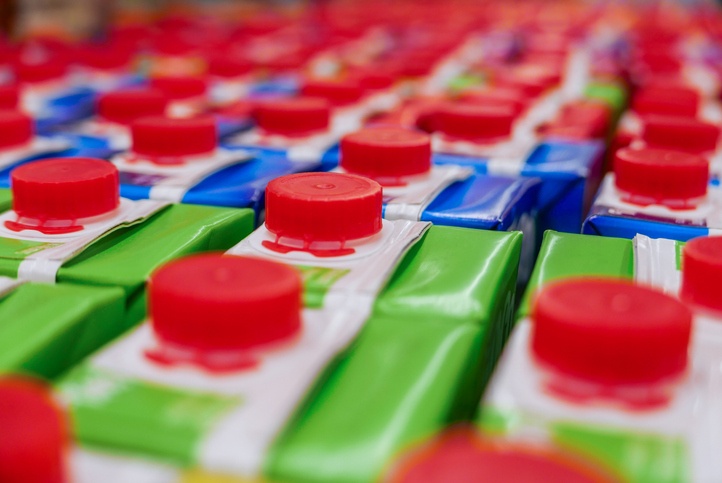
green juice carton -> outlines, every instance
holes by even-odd
[[[49,388],[39,381],[19,374],[13,374],[0,377],[0,425],[6,433],[0,445],[0,480],[4,483],[96,483],[101,481],[108,483],[191,483],[178,468],[166,462],[109,453],[78,445],[74,440],[70,421],[67,414],[54,398]]]
[[[12,195],[10,189],[0,189],[0,209],[5,210],[9,209],[12,204]]]
[[[573,448],[607,468],[624,481],[716,481],[722,472],[715,450],[722,439],[722,429],[715,409],[722,385],[719,372],[722,344],[722,299],[717,282],[722,275],[722,237],[700,237],[686,243],[637,235],[634,240],[568,235],[548,232],[517,324],[482,403],[478,422],[485,433],[508,439],[551,443]]]
[[[372,306],[374,315],[485,321],[491,313],[503,312],[513,305],[513,295],[509,285],[516,277],[522,234],[518,232],[504,233],[482,233],[462,228],[431,225],[427,222],[382,219],[382,191],[378,182],[356,175],[337,173],[301,173],[279,177],[266,188],[266,222],[227,253],[235,255],[249,255],[266,258],[295,266],[304,273],[305,293],[310,303],[316,303],[327,294],[347,293],[365,297]]]
[[[0,372],[13,372],[20,371],[47,378],[54,377],[96,349],[100,341],[109,340],[124,327],[125,304],[123,290],[118,287],[94,287],[65,284],[54,285],[31,283],[0,276],[0,360]]]
[[[168,264],[150,279],[150,320],[89,358],[59,381],[57,392],[72,413],[81,442],[171,461],[190,473],[248,478],[266,477],[273,481],[374,481],[402,447],[439,431],[451,421],[470,418],[510,327],[521,238],[519,233],[498,233],[430,226],[423,222],[382,220],[380,187],[369,179],[335,173],[313,173],[280,178],[269,184],[266,229],[284,233],[279,239],[260,229],[223,256],[198,256]],[[461,250],[451,252],[445,248],[453,241]]]
[[[125,291],[128,324],[139,321],[145,312],[144,291],[145,281],[152,270],[164,262],[185,254],[201,251],[227,249],[252,230],[253,215],[251,211],[188,205],[176,205],[148,200],[134,201],[118,197],[118,170],[105,161],[88,158],[64,158],[39,161],[23,165],[12,172],[12,207],[2,206],[8,198],[6,192],[0,195],[0,275],[44,283],[67,282],[85,285],[119,287]]]

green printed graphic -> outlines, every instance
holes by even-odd
[[[660,434],[636,433],[615,429],[568,423],[556,423],[553,427],[553,436],[558,444],[575,450],[599,461],[626,480],[642,483],[673,482],[689,481],[687,463],[688,457],[685,445],[681,438],[668,437]]]
[[[627,101],[627,96],[626,89],[622,86],[618,84],[610,82],[592,82],[585,88],[584,96],[589,99],[598,100],[604,102],[611,107],[615,114],[619,114],[625,108]]]
[[[123,331],[124,298],[121,288],[99,288],[60,284],[56,285],[25,283],[14,289],[0,300],[0,371],[16,372],[20,371],[46,378],[54,378]]]
[[[689,480],[688,455],[686,446],[682,438],[644,432],[633,432],[626,430],[576,422],[552,422],[544,421],[512,411],[505,411],[489,406],[483,406],[477,424],[484,433],[498,437],[513,437],[534,426],[533,434],[548,433],[550,441],[561,447],[567,448],[599,463],[610,470],[624,481],[647,483],[665,482],[670,483]]]
[[[685,244],[684,242],[675,241],[675,259],[676,269],[681,272],[682,266],[682,255]]]
[[[549,230],[545,232],[541,248],[527,288],[517,313],[517,320],[530,315],[532,302],[537,292],[546,284],[557,280],[583,276],[634,279],[634,250],[632,240],[615,238],[562,233]]]
[[[111,446],[172,459],[187,465],[194,461],[197,446],[213,425],[224,415],[241,404],[241,398],[167,387],[84,365],[79,367],[67,375],[58,386],[61,395],[69,403],[75,424],[75,433],[81,440],[105,446]]]
[[[466,75],[461,75],[451,80],[448,85],[448,89],[453,92],[459,92],[467,89],[473,87],[479,86],[484,83],[485,80],[483,76],[472,74],[464,74]]]
[[[7,238],[0,238],[0,258],[14,260],[22,260],[31,255],[38,252],[61,245],[63,243],[56,243],[32,241]]]
[[[322,308],[325,294],[330,290],[332,286],[350,271],[349,269],[338,269],[322,267],[304,266],[295,266],[301,273],[304,286],[304,305],[309,308]]]

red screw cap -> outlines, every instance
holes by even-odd
[[[0,425],[3,429],[3,438],[0,438],[0,480],[4,483],[63,483],[68,481],[65,465],[65,452],[68,445],[69,433],[68,424],[61,410],[52,399],[49,390],[38,382],[31,380],[7,377],[0,380]]]
[[[198,97],[205,96],[208,88],[207,80],[205,78],[192,76],[161,76],[150,79],[150,86],[161,91],[171,100],[180,100]]]
[[[437,129],[444,134],[454,138],[473,140],[489,140],[507,137],[511,134],[516,115],[515,109],[508,107],[497,107],[469,104],[449,104],[437,110]]]
[[[79,48],[77,52],[77,59],[80,64],[90,68],[105,71],[110,71],[130,68],[133,57],[133,50],[118,45],[101,45],[86,45]]]
[[[672,53],[659,51],[659,44],[654,48],[658,51],[647,51],[640,54],[634,62],[633,66],[639,71],[658,74],[663,73],[672,73],[679,72],[682,67],[682,61]]]
[[[311,97],[317,97],[328,100],[334,106],[344,106],[352,104],[359,101],[363,94],[363,90],[359,83],[350,80],[346,81],[312,80],[314,81],[308,81],[301,87],[301,95]]]
[[[635,95],[632,104],[632,110],[641,115],[648,115],[653,114],[662,115],[695,117],[701,102],[701,95],[696,90],[682,86],[652,86],[639,90]]]
[[[14,67],[16,78],[20,83],[38,83],[61,78],[67,73],[68,65],[65,59],[61,60],[60,56],[54,56],[39,62],[31,62],[23,60],[16,62]]]
[[[103,160],[90,158],[57,158],[27,163],[11,171],[11,182],[13,198],[13,209],[19,217],[43,221],[52,220],[75,220],[102,215],[115,210],[119,205],[119,177],[117,169],[113,164]]]
[[[428,75],[440,60],[440,54],[432,52],[426,52],[420,49],[409,52],[409,53],[389,62],[384,66],[384,70],[388,70],[395,71],[399,74],[406,77],[420,77]]]
[[[346,136],[340,142],[341,158],[341,167],[348,172],[377,180],[386,179],[393,179],[426,173],[431,169],[431,147],[430,138],[427,134],[402,128],[389,127],[364,129]]]
[[[125,125],[129,125],[134,121],[147,116],[160,116],[165,113],[168,102],[167,98],[161,91],[153,89],[137,89],[133,90],[124,90],[107,93],[101,96],[98,101],[97,110],[98,116],[112,122]]]
[[[262,259],[247,257],[223,256],[219,254],[202,254],[187,257],[170,262],[159,269],[151,276],[149,284],[149,312],[153,329],[160,344],[194,354],[192,359],[211,368],[225,364],[212,354],[224,353],[229,364],[224,369],[238,369],[232,365],[249,359],[248,351],[288,340],[301,331],[302,283],[299,273],[290,266]]]
[[[578,125],[569,123],[565,121],[556,121],[539,127],[539,132],[548,138],[557,138],[577,140],[586,140],[600,137],[599,130],[594,126],[587,124],[582,124]]]
[[[706,195],[709,178],[709,162],[697,155],[663,149],[639,149],[626,148],[616,151],[614,164],[615,182],[618,189],[623,192],[623,199],[638,204],[660,204],[676,208],[686,208],[694,205],[696,200]]]
[[[704,237],[696,238],[686,243],[683,252],[681,298],[685,301],[717,311],[722,311],[722,292],[720,292],[720,280],[722,280],[722,236]]]
[[[237,55],[219,54],[213,54],[207,59],[208,65],[208,73],[211,75],[223,78],[232,78],[242,76],[248,74],[253,68],[252,62]]]
[[[605,470],[575,454],[568,454],[548,445],[543,448],[518,444],[482,440],[470,431],[453,430],[401,460],[388,482],[393,483],[444,483],[448,482],[463,483],[496,482],[537,483],[597,483],[618,481]]]
[[[649,147],[665,148],[694,153],[702,153],[715,150],[720,136],[720,129],[717,125],[691,118],[659,116],[649,116],[645,118],[642,138]]]
[[[512,88],[520,90],[530,97],[535,98],[547,90],[559,84],[561,80],[561,76],[559,72],[546,66],[531,63],[521,65],[517,68],[500,70],[494,74],[494,80],[496,85],[506,88]]]
[[[255,113],[256,121],[259,127],[268,133],[292,136],[305,135],[310,133],[328,130],[330,115],[330,105],[326,100],[315,98],[300,98],[279,99],[272,101],[266,101],[259,104]]]
[[[687,367],[687,352],[691,329],[692,314],[681,302],[660,292],[624,281],[609,279],[570,279],[549,286],[542,290],[536,300],[533,311],[532,351],[538,360],[553,369],[573,377],[605,384],[627,384],[654,383],[681,375]]]
[[[515,114],[518,115],[526,108],[530,100],[520,91],[512,89],[494,88],[496,89],[469,90],[462,92],[459,97],[460,101],[492,107],[510,108],[514,110]]]
[[[382,190],[380,185],[372,180],[358,176],[338,173],[301,173],[276,178],[269,183],[266,189],[266,228],[278,237],[284,237],[308,242],[327,241],[336,241],[343,242],[368,237],[379,232],[382,226]]]
[[[155,54],[166,56],[176,56],[180,57],[187,56],[191,56],[199,54],[199,46],[197,40],[184,32],[170,30],[164,32],[162,27],[158,34],[152,43],[152,49]]]
[[[588,123],[597,123],[607,125],[611,122],[612,112],[608,105],[604,102],[586,101],[576,101],[565,106],[560,113],[560,117],[564,120],[571,123],[576,122],[587,124]]]
[[[392,87],[396,81],[396,77],[392,75],[381,72],[373,72],[369,71],[365,72],[361,71],[352,75],[353,78],[357,80],[362,89],[371,90],[380,90]]]
[[[158,116],[144,118],[131,123],[132,151],[138,154],[154,158],[168,158],[198,155],[209,153],[215,150],[217,145],[217,128],[213,119],[204,117],[194,118],[171,118]]]
[[[19,88],[17,84],[11,84],[7,85],[0,85],[0,109],[16,109],[18,105],[19,97]]]
[[[30,117],[18,111],[12,110],[0,110],[0,149],[7,149],[23,145],[31,141],[34,134],[33,122]]]
[[[608,106],[603,103],[584,101],[578,101],[570,104],[564,107],[558,117],[553,121],[542,127],[541,131],[548,136],[564,136],[576,139],[602,137],[608,132],[612,121],[612,113]]]

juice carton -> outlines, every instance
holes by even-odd
[[[329,170],[337,166],[339,154],[338,142],[342,135],[353,131],[359,127],[356,122],[346,122],[349,118],[339,120],[332,115],[331,104],[325,99],[302,97],[260,101],[255,110],[256,127],[222,142],[222,147],[237,148],[256,153],[260,156],[282,156],[293,162],[320,162],[323,170]]]
[[[76,83],[91,87],[97,93],[101,93],[140,85],[143,81],[141,76],[135,72],[135,61],[136,53],[134,47],[118,42],[106,42],[102,43],[83,43],[75,48],[75,64],[72,69],[72,74]]]
[[[102,480],[111,483],[133,482],[140,483],[180,483],[186,481],[179,469],[165,462],[124,456],[77,445],[72,434],[71,422],[60,403],[54,399],[50,389],[40,381],[18,374],[0,377],[0,424],[8,432],[0,448],[0,476],[5,483],[90,483]]]
[[[253,64],[242,56],[225,53],[215,53],[207,57],[207,72],[210,78],[209,98],[212,104],[220,106],[227,105],[247,96],[250,92],[251,88],[256,82],[253,72]]]
[[[722,192],[718,185],[709,183],[709,161],[698,155],[665,149],[645,148],[623,148],[615,153],[614,172],[606,175],[590,212],[583,226],[583,233],[617,237],[633,238],[638,232],[649,236],[686,240],[695,237],[714,233],[721,228],[720,209]]]
[[[72,152],[72,145],[64,140],[51,137],[38,136],[35,132],[35,128],[32,119],[19,111],[9,109],[0,111],[0,187],[9,188],[9,172],[18,165],[35,160],[62,155],[66,155]]]
[[[394,87],[394,79],[374,77],[367,75],[356,75],[341,79],[309,79],[300,86],[300,95],[304,97],[317,97],[328,100],[334,110],[334,116],[333,123],[342,126],[349,125],[360,127],[367,118],[377,113],[390,111],[400,104],[403,96],[399,89]]]
[[[13,67],[15,78],[21,89],[20,105],[22,110],[30,114],[35,121],[37,131],[42,134],[48,134],[58,127],[89,116],[93,111],[94,91],[91,87],[75,84],[69,75],[69,63],[64,55],[60,53],[50,53],[39,47],[31,46],[23,49],[16,59]]]
[[[106,161],[87,158],[58,158],[25,164],[12,172],[12,209],[6,208],[0,217],[0,274],[25,280],[52,283],[57,281],[99,286],[122,287],[126,297],[126,318],[131,323],[140,319],[145,311],[144,295],[145,280],[152,270],[165,261],[187,253],[228,248],[249,232],[253,224],[253,213],[249,210],[234,210],[192,205],[176,205],[150,200],[133,201],[119,196],[119,174],[114,165]]]
[[[563,106],[558,114],[550,121],[541,125],[538,130],[542,135],[549,139],[588,140],[593,139],[606,139],[610,133],[613,122],[613,112],[606,102],[586,100],[569,102]]]
[[[514,274],[500,266],[515,260],[499,261],[499,270],[485,270],[483,286],[497,285],[481,297],[491,302],[480,310],[470,306],[444,317],[383,308],[384,294],[378,295],[389,279],[386,297],[412,290],[415,297],[429,292],[428,300],[414,305],[417,310],[429,305],[450,303],[444,286],[419,275],[441,261],[429,253],[428,224],[406,221],[382,222],[380,187],[370,180],[338,174],[324,174],[339,187],[321,179],[286,187],[302,199],[316,185],[325,195],[327,210],[320,199],[286,204],[286,217],[269,204],[268,224],[285,232],[284,245],[306,225],[324,241],[311,242],[311,231],[305,237],[312,252],[254,251],[255,242],[232,249],[227,256],[203,255],[174,262],[156,272],[150,282],[150,320],[89,359],[61,381],[57,389],[71,409],[80,440],[157,458],[166,458],[180,466],[215,474],[327,481],[374,479],[397,449],[420,435],[436,432],[445,422],[468,412],[470,399],[478,395],[484,376],[479,370],[496,357],[513,303]],[[480,293],[478,269],[473,281],[455,272],[454,277],[470,291]],[[486,247],[503,253],[514,235],[508,234]],[[341,233],[356,239],[341,247],[329,239]],[[312,226],[297,215],[311,210],[319,220]],[[441,272],[458,266],[445,254]],[[99,383],[108,389],[100,400],[92,395]],[[357,216],[364,211],[374,213],[370,224]],[[341,453],[350,455],[343,466],[335,463]],[[338,200],[344,208],[345,222],[339,217]],[[367,416],[348,419],[357,409]],[[234,313],[246,314],[240,327]],[[462,246],[464,230],[454,235]],[[367,232],[384,232],[368,240]],[[394,301],[397,308],[404,303],[403,296]],[[121,418],[117,411],[121,406],[128,409]],[[368,443],[387,441],[381,448]],[[217,327],[209,333],[208,322]],[[418,389],[419,380],[429,381]]]
[[[241,132],[251,127],[251,119],[246,116],[234,116],[230,115],[216,116],[214,110],[217,106],[211,98],[211,84],[208,76],[192,75],[165,75],[151,77],[148,87],[161,91],[169,100],[166,113],[168,116],[181,118],[196,117],[202,115],[213,115],[218,124],[218,134],[221,139]]]
[[[149,78],[149,87],[160,91],[169,99],[168,114],[173,117],[190,117],[195,116],[205,111],[209,102],[208,93],[209,86],[207,78],[203,76],[187,75],[160,75]]]
[[[519,317],[526,317],[530,313],[532,300],[538,291],[546,284],[558,279],[583,276],[620,278],[654,286],[667,293],[674,295],[679,294],[682,278],[683,257],[695,258],[688,263],[694,264],[697,259],[704,258],[694,246],[698,243],[713,245],[720,242],[718,237],[699,237],[699,241],[694,244],[667,239],[655,239],[640,234],[631,239],[565,234],[550,231],[545,234],[538,261],[526,292],[519,307]],[[708,270],[714,270],[714,261],[716,256],[713,252],[706,261],[696,262],[712,266]],[[684,256],[686,244],[692,246],[692,252]],[[696,291],[700,292],[704,284],[698,281]],[[687,286],[695,285],[695,281],[688,277]],[[710,307],[714,308],[714,302],[704,302]]]
[[[369,313],[343,297],[325,307],[303,308],[301,275],[291,267],[255,258],[207,254],[174,261],[155,272],[150,281],[150,320],[95,355],[64,378],[59,387],[61,397],[68,402],[79,439],[128,453],[168,459],[188,468],[197,467],[208,471],[252,477],[260,473],[270,445],[331,359],[349,343]],[[91,394],[98,383],[109,385],[105,397],[98,399]],[[130,411],[120,418],[115,409],[124,406]],[[169,438],[149,437],[158,432],[166,434]],[[209,323],[214,327],[213,332],[206,331]]]
[[[517,324],[482,402],[479,424],[483,431],[503,439],[520,443],[547,442],[574,449],[604,467],[621,481],[712,481],[721,469],[712,448],[720,433],[713,407],[718,398],[715,381],[719,378],[715,362],[710,359],[710,346],[699,319],[680,301],[651,288],[616,279],[571,278],[547,285],[538,292],[529,319],[524,319]]]
[[[633,148],[653,148],[674,150],[702,156],[710,162],[710,174],[712,178],[719,179],[722,175],[722,151],[719,147],[720,137],[720,129],[719,124],[722,119],[722,109],[718,108],[718,113],[711,119],[697,118],[689,116],[663,114],[651,114],[643,118],[640,122],[640,132],[635,136],[631,136],[629,141],[619,141],[620,145],[627,144]],[[628,131],[622,131],[621,137],[628,135]]]
[[[57,137],[68,139],[74,147],[74,155],[78,156],[108,158],[115,154],[130,149],[131,145],[130,125],[135,121],[143,117],[164,115],[167,111],[168,99],[160,90],[146,88],[133,88],[113,91],[99,95],[97,99],[96,112],[94,117],[64,128]]]
[[[301,173],[280,177],[270,182],[266,189],[266,218],[264,224],[228,252],[267,258],[296,266],[332,269],[309,272],[307,296],[320,299],[331,287],[352,292],[377,294],[384,285],[382,274],[394,273],[393,277],[378,296],[373,295],[376,313],[391,316],[402,315],[435,316],[446,318],[479,320],[486,317],[484,305],[476,299],[482,291],[478,274],[487,271],[481,260],[489,256],[489,250],[500,250],[506,254],[498,259],[505,270],[511,270],[511,263],[517,264],[521,240],[521,233],[505,233],[439,226],[432,226],[427,222],[382,219],[382,197],[380,184],[367,178],[343,173]],[[376,275],[365,275],[366,259],[384,256],[393,243],[402,243],[413,231],[421,239],[405,258],[398,254],[384,262],[384,268]],[[440,271],[436,278],[427,279],[423,274],[428,270]],[[452,253],[444,247],[446,242],[459,248]],[[358,267],[359,275],[353,275],[353,267]],[[491,272],[499,275],[495,266]],[[458,307],[451,312],[448,307]]]
[[[103,344],[121,333],[126,327],[124,320],[124,295],[122,289],[109,287],[93,287],[65,284],[52,285],[32,283],[0,276],[0,304],[2,343],[0,366],[2,372],[25,372],[48,378],[57,376]]]
[[[720,339],[719,335],[720,299],[717,287],[713,281],[720,274],[720,252],[722,237],[699,237],[686,243],[667,239],[653,239],[643,235],[635,236],[635,240],[563,234],[548,232],[540,254],[540,258],[519,311],[520,318],[528,317],[532,300],[544,286],[556,280],[572,277],[611,277],[633,281],[644,286],[651,286],[679,299],[694,312],[693,339],[690,351],[693,366],[688,377],[704,380],[707,387],[714,392],[718,375]],[[695,421],[688,433],[694,438],[690,446],[680,447],[674,451],[687,458],[668,467],[684,470],[678,477],[683,480],[702,481],[713,481],[721,470],[712,452],[714,445],[697,444],[698,441],[716,441],[719,437],[719,426],[709,420],[699,423],[706,431],[701,431]],[[694,394],[711,396],[711,401],[699,400],[699,417],[708,417],[707,409],[718,397],[699,388]],[[640,459],[639,471],[650,471],[651,465]],[[633,465],[631,457],[627,464]]]
[[[539,229],[557,229],[561,231],[579,231],[584,214],[601,176],[604,147],[604,142],[599,140],[572,142],[561,140],[536,141],[534,136],[519,134],[520,140],[515,140],[512,134],[516,113],[512,108],[465,104],[458,104],[439,110],[436,121],[438,129],[431,144],[435,151],[434,164],[450,164],[473,167],[477,173],[482,174],[517,177],[521,176],[538,178],[542,180],[537,204]],[[440,136],[446,137],[440,145],[434,141]]]
[[[525,234],[522,265],[522,279],[527,276],[532,267],[535,250],[541,240],[536,240],[535,206],[538,187],[538,180],[523,178],[510,178],[476,174],[472,168],[453,165],[432,165],[431,139],[427,134],[409,129],[391,127],[387,128],[378,127],[365,129],[342,137],[340,145],[341,158],[339,171],[368,177],[380,183],[384,190],[384,218],[391,220],[429,221],[437,225],[443,225],[492,230],[519,230]]]
[[[130,128],[131,148],[126,152],[113,156],[110,161],[119,169],[121,195],[133,199],[146,199],[173,202],[251,208],[259,215],[263,207],[263,191],[269,180],[281,175],[319,168],[318,163],[306,162],[292,162],[281,156],[259,155],[239,149],[227,149],[218,145],[217,124],[211,117],[175,118],[157,116],[143,118],[135,121]]]
[[[229,254],[258,256],[293,265],[304,273],[304,298],[310,307],[333,300],[344,292],[372,307],[372,314],[348,356],[342,357],[305,414],[299,415],[277,443],[268,465],[270,476],[279,480],[312,478],[323,481],[355,480],[366,481],[376,478],[389,458],[412,440],[435,433],[448,421],[469,416],[469,400],[482,390],[507,333],[507,313],[513,309],[516,262],[519,255],[519,235],[437,226],[426,228],[422,222],[381,220],[381,197],[375,181],[336,173],[307,173],[276,179],[267,188],[267,223],[246,240],[230,250]],[[458,368],[449,373],[450,365],[435,370],[430,362],[438,358]],[[418,391],[412,389],[419,380],[436,379]],[[348,413],[369,414],[369,419],[348,419]],[[456,393],[456,402],[450,405],[444,394]],[[480,261],[494,258],[493,266],[481,267]],[[469,344],[480,344],[469,359]],[[447,408],[442,411],[430,410],[428,404]],[[447,249],[450,243],[459,249],[452,254]],[[408,424],[398,425],[400,414]],[[401,248],[415,238],[413,246]],[[424,274],[437,273],[431,280]],[[338,466],[342,454],[346,463]],[[482,327],[480,335],[473,327]]]
[[[634,278],[635,257],[632,240],[612,237],[592,237],[585,235],[561,233],[547,230],[544,235],[540,251],[525,293],[518,308],[517,319],[529,318],[534,297],[545,285],[556,280],[583,276],[616,278],[630,280]]]

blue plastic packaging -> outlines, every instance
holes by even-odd
[[[605,147],[603,141],[566,142],[562,141],[547,141],[537,145],[524,160],[509,159],[508,163],[496,161],[490,164],[490,158],[442,153],[436,153],[433,158],[434,163],[440,165],[450,164],[473,167],[477,174],[483,174],[537,178],[541,180],[536,207],[538,214],[538,228],[543,231],[550,229],[557,231],[576,233],[580,231],[583,220],[600,180]]]

